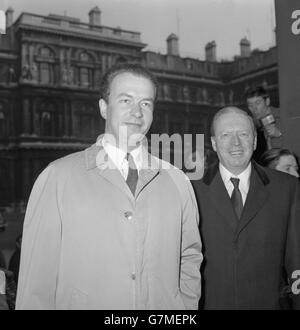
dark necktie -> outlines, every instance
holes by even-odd
[[[239,189],[239,185],[240,179],[236,178],[230,178],[230,180],[232,183],[234,187],[231,197],[231,201],[232,203],[238,218],[239,220],[242,213],[243,207],[243,202],[241,193]]]
[[[135,192],[138,179],[138,171],[136,167],[136,165],[132,156],[130,153],[127,153],[126,157],[128,162],[128,175],[126,181],[133,195],[135,195]]]

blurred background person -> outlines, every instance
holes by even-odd
[[[0,233],[5,231],[6,225],[7,225],[5,220],[0,211]],[[4,255],[0,249],[0,268],[6,268],[6,264]]]
[[[274,148],[269,150],[268,150],[261,156],[260,163],[262,165],[279,171],[287,173],[296,177],[299,178],[299,167],[296,155],[288,150],[286,149]]]
[[[273,148],[282,148],[282,133],[280,127],[280,109],[272,107],[269,95],[266,91],[262,86],[257,86],[254,88],[248,90],[246,94],[246,98],[248,109],[252,114],[257,131],[257,147],[253,155],[254,159],[258,161],[264,152]]]
[[[193,150],[187,157],[186,169],[185,173],[189,176],[189,174],[193,174],[194,175],[190,178],[192,179],[197,173],[197,179],[201,179],[202,178],[204,173],[206,160],[205,157],[203,150]]]
[[[204,147],[204,153],[203,151],[195,150],[188,155],[185,173],[190,177],[191,180],[200,180],[205,174],[209,167],[214,166],[218,161],[218,159],[216,153],[208,147]],[[194,176],[189,176],[189,172],[190,173],[198,173],[197,177],[193,175]]]
[[[6,309],[14,310],[15,308],[16,292],[16,284],[14,280],[14,274],[10,271],[6,269],[6,263],[4,255],[0,250],[0,310],[8,310]],[[7,224],[4,218],[0,212],[0,240],[1,238],[1,232],[4,232],[7,226]]]
[[[15,283],[18,284],[19,267],[20,263],[21,246],[22,240],[22,236],[20,233],[16,239],[15,250],[10,259],[8,269],[13,272],[14,276]]]

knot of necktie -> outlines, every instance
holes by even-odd
[[[232,183],[234,187],[234,188],[238,189],[239,187],[239,185],[240,179],[231,177],[230,180]]]

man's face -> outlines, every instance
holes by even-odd
[[[217,153],[221,164],[233,174],[238,175],[246,169],[249,163],[256,146],[256,138],[249,118],[245,115],[238,113],[228,113],[220,116],[215,123],[215,136],[211,138],[213,148]]]
[[[99,102],[100,110],[102,116],[106,121],[106,127],[105,132],[114,136],[118,147],[122,149],[127,148],[127,150],[134,149],[137,143],[139,143],[149,130],[153,119],[153,115],[155,94],[155,88],[151,81],[144,77],[135,75],[131,73],[121,73],[114,78],[111,83],[108,104],[101,98]]]
[[[261,96],[257,96],[249,98],[248,97],[247,102],[248,108],[256,119],[258,119],[262,118],[267,115],[267,111],[270,103],[270,99],[268,98],[264,98]]]

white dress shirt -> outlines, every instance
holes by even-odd
[[[248,167],[241,173],[239,175],[235,175],[233,174],[229,171],[220,163],[219,162],[219,166],[220,174],[221,176],[227,191],[230,197],[231,197],[234,188],[233,184],[230,180],[230,178],[237,178],[240,180],[239,185],[239,189],[241,193],[243,202],[243,206],[245,204],[246,198],[249,190],[250,184],[251,167],[251,163],[249,163]]]
[[[126,181],[128,174],[128,168],[129,170],[128,162],[126,158],[127,153],[108,142],[104,135],[102,139],[97,140],[96,145],[100,145],[103,146],[104,150],[120,172],[123,177]],[[141,145],[136,148],[130,152],[134,160],[137,169],[139,174],[139,172],[142,167],[142,147]]]

